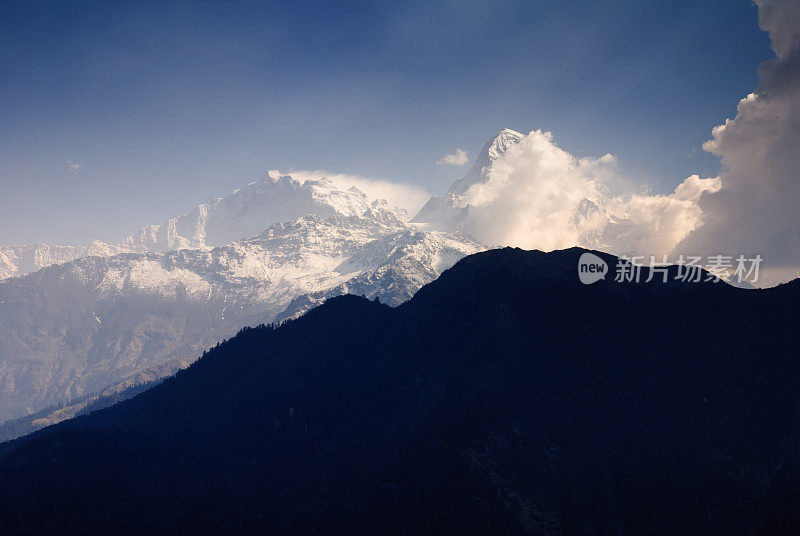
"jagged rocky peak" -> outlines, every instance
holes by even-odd
[[[524,135],[511,129],[501,129],[495,137],[486,143],[473,164],[463,178],[456,180],[447,193],[456,196],[463,195],[473,184],[485,182],[488,178],[488,173],[493,163],[503,157],[510,147],[515,145],[524,139]]]
[[[502,158],[510,148],[519,143],[526,137],[522,134],[510,129],[501,129],[496,136],[487,142],[466,174],[461,178],[455,181],[444,196],[432,196],[411,221],[415,223],[425,224],[427,229],[454,232],[462,231],[463,223],[467,216],[468,207],[462,205],[459,200],[473,185],[483,183],[490,179],[492,168],[496,161]]]
[[[351,186],[348,190],[348,191],[359,195],[364,198],[368,197],[362,191],[355,186]]]

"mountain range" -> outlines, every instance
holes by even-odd
[[[390,206],[384,201],[366,202],[363,194],[355,188],[346,191],[335,187],[325,179],[300,182],[287,175],[283,176],[278,171],[269,171],[263,180],[253,182],[229,195],[198,206],[190,212],[158,225],[145,226],[116,244],[94,241],[88,246],[49,246],[45,244],[5,246],[0,247],[0,279],[25,274],[53,264],[58,264],[84,257],[108,257],[123,253],[156,253],[183,249],[206,250],[260,234],[276,223],[289,222],[310,214],[323,218],[335,216],[360,217],[366,213],[385,223],[395,223],[406,220],[404,211]]]
[[[262,179],[159,225],[146,226],[114,245],[95,241],[87,247],[24,245],[0,247],[0,422],[37,413],[30,422],[48,422],[70,413],[59,410],[130,382],[137,374],[174,373],[174,368],[160,366],[166,361],[192,362],[204,348],[232,335],[243,326],[294,318],[332,296],[354,293],[397,306],[462,257],[487,248],[459,229],[445,230],[418,218],[409,222],[406,212],[381,199],[370,199],[356,187],[344,188],[325,178],[299,180],[272,170]],[[507,134],[503,130],[476,160],[484,166],[497,156],[497,146]],[[57,409],[45,419],[38,415],[49,406]]]
[[[795,534],[800,526],[800,435],[800,366],[793,311],[800,296],[800,280],[766,290],[744,290],[718,282],[680,282],[673,267],[666,282],[643,271],[642,282],[618,282],[611,276],[586,286],[577,277],[580,247],[547,253],[506,248],[469,255],[397,307],[356,296],[337,297],[281,325],[251,327],[208,351],[197,362],[151,389],[113,407],[52,426],[0,447],[0,526],[14,534],[55,532],[135,534],[238,533],[346,534]],[[625,261],[593,250],[609,267]]]
[[[132,249],[155,249],[193,245],[195,249],[171,249],[165,252],[131,253],[85,257],[0,281],[0,419],[12,418],[92,393],[171,358],[192,359],[208,346],[235,333],[241,327],[295,316],[322,300],[324,295],[356,292],[395,305],[411,297],[415,291],[461,257],[484,248],[468,238],[435,231],[422,231],[405,223],[403,213],[382,201],[369,202],[358,189],[343,190],[324,180],[299,182],[286,175],[255,183],[214,204],[206,206],[124,242]],[[246,233],[263,224],[269,226],[253,236],[215,247],[208,247],[233,236],[232,226]]]
[[[693,200],[708,186],[696,177],[680,185],[673,196],[658,196],[633,209],[620,198],[609,197],[603,188],[577,171],[547,168],[532,178],[520,171],[520,160],[551,153],[563,165],[597,165],[605,160],[575,160],[552,144],[548,134],[537,130],[525,135],[505,128],[488,141],[464,176],[454,182],[444,196],[432,196],[414,217],[383,199],[370,198],[353,185],[300,172],[298,178],[274,171],[225,197],[215,199],[161,224],[144,227],[113,245],[95,241],[87,246],[0,246],[0,421],[30,417],[28,422],[53,422],[87,400],[108,390],[125,392],[137,374],[155,381],[154,375],[175,371],[163,362],[191,362],[206,347],[233,335],[241,326],[286,321],[333,297],[350,293],[378,299],[389,305],[399,305],[463,256],[516,240],[505,232],[513,228],[516,238],[539,233],[552,250],[561,242],[627,254],[638,251],[643,235],[671,236],[656,213],[666,211],[679,222],[698,220]],[[520,212],[541,201],[532,211],[544,219],[519,222]],[[553,192],[565,190],[565,203],[550,204]]]
[[[444,197],[433,196],[410,221],[405,211],[379,199],[370,202],[358,188],[341,189],[325,178],[300,181],[272,169],[261,181],[254,181],[224,197],[199,205],[191,211],[160,224],[145,226],[114,245],[95,240],[87,246],[53,246],[45,244],[0,246],[0,280],[27,274],[48,266],[65,263],[84,257],[109,257],[125,253],[161,253],[185,249],[205,251],[262,234],[274,224],[291,222],[312,214],[322,219],[335,218],[373,219],[385,227],[423,229],[458,233],[469,209],[458,201],[471,187],[488,181],[495,165],[509,149],[524,139],[524,134],[503,128],[495,137],[487,142],[465,175],[453,183]],[[379,229],[378,236],[386,235],[386,229]]]

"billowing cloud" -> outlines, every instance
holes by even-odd
[[[711,138],[703,148],[720,157],[723,167],[720,190],[701,195],[699,203],[706,222],[679,246],[678,250],[689,252],[762,255],[765,269],[771,267],[776,280],[795,277],[800,263],[800,152],[800,23],[800,12],[796,0],[756,0],[759,10],[759,25],[769,33],[776,57],[760,65],[758,90],[739,101],[736,116],[713,129]]]
[[[485,244],[515,246],[547,250],[580,245],[628,255],[666,255],[673,261],[681,254],[696,255],[706,259],[714,255],[753,258],[760,254],[764,262],[759,284],[769,284],[796,277],[800,270],[800,79],[800,11],[795,0],[757,0],[760,26],[769,32],[776,57],[760,65],[758,90],[739,101],[736,117],[715,128],[704,149],[720,157],[723,169],[719,177],[705,178],[690,176],[668,194],[632,193],[633,182],[620,175],[614,155],[608,154],[598,158],[577,158],[558,147],[549,133],[535,130],[527,135],[505,131],[509,143],[490,142],[477,176],[456,182],[459,187],[428,204],[420,220],[436,227],[467,232]]]
[[[461,229],[486,244],[509,245],[532,249],[551,250],[579,245],[601,249],[620,254],[665,255],[702,222],[702,212],[697,203],[703,192],[716,190],[719,186],[719,179],[702,179],[697,176],[689,177],[669,195],[638,194],[627,195],[615,190],[620,182],[616,158],[609,154],[596,158],[577,158],[557,146],[549,132],[533,131],[511,146],[492,163],[485,179],[470,186],[464,194],[455,199],[456,204],[465,209],[465,217],[461,222]]]
[[[355,186],[360,190],[371,200],[384,199],[396,206],[404,209],[411,215],[415,214],[427,200],[431,194],[422,187],[408,183],[398,182],[377,178],[372,178],[351,174],[329,172],[322,170],[298,170],[289,172],[292,177],[302,182],[309,179],[316,179],[325,178],[331,181],[340,188],[345,189]]]
[[[704,149],[720,157],[723,168],[719,177],[703,178],[693,174],[668,194],[633,192],[632,183],[620,174],[615,156],[607,154],[598,158],[577,158],[557,146],[550,133],[537,130],[525,135],[501,130],[502,143],[490,143],[476,165],[475,174],[455,183],[459,187],[426,205],[425,216],[416,220],[438,228],[468,233],[486,245],[507,245],[548,250],[580,245],[626,255],[668,255],[673,261],[680,253],[708,257],[719,254],[752,258],[760,254],[764,261],[760,285],[796,277],[800,266],[800,79],[800,13],[795,0],[757,0],[760,26],[769,32],[776,57],[760,65],[758,90],[740,100],[735,117],[714,128]],[[354,185],[372,197],[384,197],[414,213],[428,195],[418,187],[340,174],[326,174],[344,186]],[[466,164],[466,154],[460,150],[438,162]]]
[[[668,255],[673,262],[677,257],[671,254],[677,244],[702,224],[704,215],[698,201],[705,192],[716,192],[720,187],[720,178],[701,178],[697,175],[693,175],[681,182],[670,195],[637,194],[614,199],[611,212],[612,219],[605,228],[598,245],[612,252],[629,255]]]
[[[467,152],[459,148],[457,148],[455,152],[447,155],[437,162],[437,165],[445,165],[462,166],[468,163],[469,160]]]
[[[77,175],[83,168],[83,166],[76,162],[70,161],[65,162],[65,166],[68,172],[74,175]]]

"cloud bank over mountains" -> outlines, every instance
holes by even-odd
[[[759,25],[769,33],[776,57],[760,65],[758,89],[739,102],[736,116],[713,129],[712,138],[704,145],[705,149],[720,157],[723,165],[720,190],[702,195],[699,204],[704,214],[705,224],[686,239],[679,248],[686,251],[733,251],[744,254],[761,254],[765,259],[765,267],[774,269],[776,278],[781,279],[794,275],[800,264],[800,122],[800,11],[796,0],[756,0],[759,10]]]
[[[697,205],[698,197],[705,191],[717,188],[718,182],[714,179],[687,178],[671,195],[623,194],[612,190],[608,180],[615,175],[616,161],[610,154],[597,159],[586,158],[578,159],[556,145],[550,133],[537,130],[525,136],[493,164],[485,182],[477,182],[455,201],[468,210],[464,229],[484,243],[510,245],[530,249],[552,250],[579,244],[627,254],[651,254],[666,253],[701,223],[701,212]]]
[[[764,257],[764,284],[774,284],[797,276],[800,265],[800,65],[800,12],[796,0],[757,0],[760,27],[769,33],[776,57],[759,66],[759,88],[739,102],[736,117],[712,129],[712,138],[702,147],[720,158],[723,169],[718,177],[689,176],[668,195],[632,192],[636,179],[620,175],[615,156],[608,154],[598,158],[577,158],[557,146],[551,133],[537,130],[526,135],[501,130],[501,144],[487,145],[473,169],[444,196],[428,203],[417,220],[442,229],[466,231],[483,243],[549,250],[578,245],[629,255],[668,255],[672,261],[680,254]]]
[[[393,181],[385,179],[366,177],[354,174],[331,172],[323,170],[296,170],[288,173],[296,180],[303,182],[311,180],[327,179],[339,188],[345,190],[354,187],[364,193],[370,201],[382,199],[391,201],[393,205],[405,210],[409,215],[414,215],[424,204],[432,194],[422,187],[414,184]],[[276,171],[273,173],[282,174]]]
[[[505,128],[486,145],[467,174],[453,184],[445,196],[432,198],[413,220],[437,230],[466,233],[485,245],[506,245],[546,251],[578,245],[629,255],[665,255],[702,223],[702,211],[698,204],[701,194],[719,190],[719,179],[690,176],[668,195],[626,192],[615,158],[611,153],[598,158],[578,158],[559,147],[550,133],[536,130],[525,135]]]

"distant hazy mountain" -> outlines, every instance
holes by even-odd
[[[166,377],[170,376],[192,363],[195,359],[169,359],[138,372],[96,393],[87,394],[67,400],[62,400],[37,412],[0,423],[0,443],[26,435],[40,429],[74,417],[109,407],[116,403],[130,398],[154,386]]]
[[[71,261],[86,256],[111,256],[121,253],[163,252],[181,249],[209,249],[259,234],[275,223],[286,222],[311,214],[324,218],[333,216],[360,217],[368,210],[378,219],[385,223],[405,221],[406,217],[403,211],[380,201],[369,204],[357,190],[345,191],[334,187],[325,180],[300,182],[271,170],[262,181],[253,182],[229,195],[198,206],[191,212],[169,220],[161,225],[148,225],[113,246],[96,240],[88,247],[50,246],[45,244],[8,246],[0,246],[0,279],[32,272],[47,266]]]
[[[0,246],[0,280],[7,278],[32,272],[49,265],[68,262],[86,255],[88,248],[67,246],[51,246],[37,242],[34,246],[26,245]]]
[[[296,316],[328,295],[355,292],[395,305],[411,297],[417,290],[463,256],[483,249],[475,241],[440,232],[422,232],[405,223],[405,213],[383,201],[370,201],[358,189],[343,190],[324,180],[298,182],[290,177],[274,175],[161,226],[149,227],[114,248],[151,253],[124,253],[80,258],[71,262],[50,266],[25,276],[0,280],[0,422],[93,393],[169,359],[195,359],[205,347],[234,334],[242,327]]]
[[[353,296],[336,298],[283,326],[249,329],[217,347],[187,369],[133,399],[2,446],[0,462],[0,526],[12,533],[484,534],[796,534],[800,528],[800,448],[800,364],[794,310],[800,295],[800,280],[768,290],[744,290],[720,283],[617,283],[610,277],[587,286],[578,282],[577,265],[582,249],[546,253],[504,249],[468,256],[397,308]],[[618,259],[595,251],[612,267]]]

